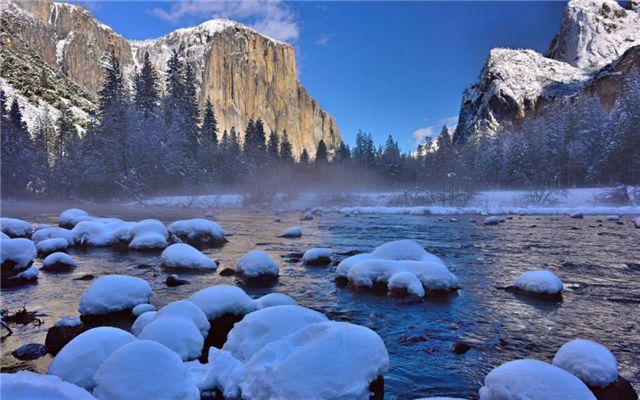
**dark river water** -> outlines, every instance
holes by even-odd
[[[459,216],[458,223],[434,216],[351,216],[329,214],[301,223],[298,213],[275,215],[271,212],[221,211],[215,218],[229,235],[229,242],[223,248],[204,251],[209,257],[221,260],[221,267],[232,266],[246,252],[256,248],[267,251],[281,266],[280,281],[271,288],[244,289],[254,297],[273,291],[290,295],[302,305],[327,314],[330,318],[364,325],[376,331],[384,340],[390,356],[390,370],[385,377],[386,399],[411,399],[423,396],[454,396],[475,399],[484,377],[490,370],[504,362],[521,358],[533,358],[550,362],[556,350],[568,340],[579,337],[595,340],[607,346],[617,357],[621,374],[640,388],[640,230],[634,228],[630,218],[623,218],[624,224],[618,225],[603,218],[588,216],[581,220],[560,216],[549,217],[515,216],[499,226],[485,226],[469,222],[478,216]],[[191,284],[175,288],[165,286],[166,273],[157,268],[138,268],[140,264],[159,264],[160,253],[115,252],[110,249],[70,250],[79,266],[74,272],[63,274],[40,273],[39,284],[2,291],[2,308],[23,306],[44,313],[42,325],[13,325],[14,334],[2,342],[2,370],[30,369],[45,373],[49,356],[33,361],[18,361],[9,352],[26,343],[44,343],[46,331],[61,315],[75,315],[82,292],[92,282],[72,280],[85,274],[99,275],[117,273],[141,277],[150,283],[154,292],[151,302],[158,307],[175,300],[183,299],[199,289],[222,283],[240,285],[235,277],[222,277],[218,273],[198,274],[181,273]],[[313,247],[328,247],[339,253],[354,250],[369,251],[379,244],[396,239],[413,239],[443,259],[460,280],[462,288],[454,298],[412,301],[357,292],[336,286],[333,279],[335,267],[306,267],[300,262],[288,262],[286,255]],[[563,302],[551,303],[511,294],[495,287],[508,285],[523,271],[547,268],[561,277],[566,285]],[[130,220],[156,218],[168,223],[178,219],[203,216],[203,210],[87,209],[94,215],[108,215]],[[18,217],[34,223],[57,223],[58,208],[50,207],[27,210],[8,206],[3,209],[4,216]],[[301,239],[277,238],[284,228],[301,225],[304,233]],[[457,355],[451,351],[452,342],[462,339],[474,346],[468,353]]]

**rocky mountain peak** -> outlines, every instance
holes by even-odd
[[[629,48],[640,43],[640,15],[637,10],[632,7],[625,9],[613,0],[571,0],[565,8],[561,25],[560,31],[553,40],[547,53],[547,57],[568,63],[576,67],[592,71],[603,67],[622,55]]]

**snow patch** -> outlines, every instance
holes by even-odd
[[[589,340],[581,339],[576,339],[566,343],[560,347],[553,360],[554,365],[576,376],[590,386],[601,387],[606,387],[618,378],[618,371],[616,359],[609,349],[600,344]]]

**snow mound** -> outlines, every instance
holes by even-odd
[[[132,314],[137,317],[138,317],[143,314],[150,311],[156,311],[156,308],[151,304],[139,304],[132,309]]]
[[[58,219],[59,221],[59,227],[72,228],[78,223],[85,220],[89,220],[93,218],[85,211],[77,208],[73,208],[64,211],[60,214]]]
[[[404,271],[394,274],[388,281],[388,286],[389,290],[396,291],[400,291],[404,290],[408,293],[420,297],[425,297],[425,291],[422,283],[417,277],[417,276],[409,272]]]
[[[208,352],[209,368],[200,385],[201,388],[210,390],[217,389],[221,391],[225,398],[238,398],[240,395],[240,384],[244,378],[245,368],[243,363],[231,355],[228,351],[220,350],[212,346]]]
[[[161,255],[161,261],[163,266],[168,268],[183,269],[212,270],[217,270],[217,264],[195,248],[185,243],[175,243],[166,248]]]
[[[57,252],[49,255],[43,260],[42,270],[65,270],[72,269],[76,268],[76,264],[72,257],[65,253],[61,252]]]
[[[76,244],[96,247],[109,246],[121,243],[128,243],[130,240],[130,233],[133,226],[133,223],[111,218],[105,218],[82,221],[78,223],[73,227],[72,231],[76,239]]]
[[[203,289],[191,295],[188,299],[199,307],[204,313],[209,321],[228,313],[235,314],[246,314],[255,310],[256,306],[254,301],[241,289],[235,286],[223,285],[218,285]]]
[[[616,222],[620,220],[620,216],[618,215],[608,215],[606,219],[609,221]]]
[[[410,240],[399,240],[386,243],[378,247],[371,253],[356,254],[341,261],[336,270],[336,279],[340,280],[345,279],[356,286],[370,288],[380,284],[385,285],[390,289],[406,289],[408,293],[417,294],[429,291],[451,290],[458,287],[458,279],[447,268],[443,261],[438,257],[428,252],[417,243]],[[421,291],[416,281],[420,282],[423,287]],[[394,287],[389,287],[391,279]]]
[[[145,340],[136,340],[120,348],[111,354],[100,367],[94,376],[96,386],[93,393],[96,398],[113,400],[148,399],[194,400],[200,399],[200,394],[197,388],[191,380],[187,370],[178,355],[159,343]]]
[[[514,287],[523,291],[539,294],[555,295],[561,293],[563,289],[563,284],[560,278],[551,272],[544,270],[538,270],[536,271],[529,271],[524,273],[517,277],[514,283]]]
[[[151,289],[149,285],[145,280],[135,277],[120,275],[108,275],[99,278],[88,287],[84,292],[80,301],[79,312],[83,315],[99,315],[131,309],[137,305],[147,303],[151,295]]]
[[[4,373],[0,374],[0,397],[4,400],[23,400],[27,399],[42,400],[95,400],[95,397],[85,390],[71,383],[65,382],[56,376],[46,375],[42,375],[28,371],[20,371],[14,374]]]
[[[129,249],[142,250],[150,250],[163,249],[167,247],[168,230],[166,228],[160,221],[153,219],[148,219],[136,223],[131,230],[131,241],[129,244]]]
[[[640,217],[639,217],[637,218],[636,218],[634,222],[635,228],[636,228],[640,229]]]
[[[222,350],[229,351],[235,358],[246,363],[252,356],[266,345],[294,333],[311,324],[328,321],[323,314],[307,308],[295,305],[284,305],[271,307],[256,311],[249,314],[241,321],[236,323],[228,335]]]
[[[388,370],[388,355],[382,339],[374,332],[367,328],[342,322],[328,321],[309,325],[298,332],[266,345],[247,362],[244,381],[240,384],[243,399],[251,400],[272,399],[339,399],[369,399],[369,384]]]
[[[236,266],[237,272],[248,278],[255,278],[263,276],[279,276],[279,268],[275,262],[270,258],[268,254],[260,250],[254,250],[245,254],[238,262]]]
[[[75,317],[64,316],[60,318],[55,322],[54,326],[59,327],[73,327],[81,325],[82,323],[79,317]]]
[[[336,278],[346,278],[350,269],[355,265],[363,261],[368,260],[373,258],[372,253],[360,253],[362,254],[357,254],[346,258],[339,263],[336,269]]]
[[[424,289],[431,291],[449,290],[457,288],[458,284],[458,279],[442,263],[423,261],[397,261],[389,260],[371,259],[354,265],[349,272],[347,278],[353,284],[359,287],[364,287],[373,288],[374,284],[384,283],[388,285],[389,281],[397,274],[404,273],[393,281],[397,284],[404,283],[408,283],[407,273],[413,275],[422,283]]]
[[[560,347],[553,360],[553,365],[563,369],[579,378],[589,386],[602,387],[606,387],[618,378],[618,371],[616,358],[606,347],[600,344],[589,340],[581,339],[576,339],[566,343]]]
[[[293,227],[289,228],[283,232],[280,236],[286,238],[298,238],[302,236],[302,232],[301,228],[296,226],[297,227]]]
[[[33,234],[33,229],[31,224],[25,221],[17,219],[11,218],[0,218],[0,229],[3,233],[12,238],[20,238],[29,237]]]
[[[137,339],[131,334],[121,329],[110,327],[99,327],[87,331],[77,336],[64,346],[51,362],[48,369],[48,374],[57,376],[66,381],[87,389],[92,390],[95,385],[93,377],[100,366],[115,350]]]
[[[168,229],[170,234],[176,236],[182,241],[196,245],[218,245],[226,242],[225,233],[221,226],[215,222],[201,218],[194,219],[177,221],[171,224]]]
[[[17,272],[24,270],[33,262],[37,254],[35,246],[31,240],[23,238],[17,238],[13,239],[4,239],[0,240],[0,262],[2,265],[2,269],[3,275],[7,274],[11,275],[9,268],[14,271]]]
[[[48,254],[62,251],[66,250],[69,246],[69,244],[66,239],[62,238],[54,238],[50,239],[46,239],[36,243],[36,249],[39,254]]]
[[[313,248],[306,251],[303,255],[302,259],[305,264],[310,265],[322,265],[331,263],[331,258],[333,254],[332,250],[324,248]]]
[[[131,328],[131,333],[137,337],[143,329],[152,321],[157,313],[157,311],[149,311],[144,313],[143,313],[137,317],[133,324]]]
[[[0,231],[0,240],[5,239],[10,239],[10,237],[3,232]]]
[[[254,301],[255,305],[258,310],[269,307],[285,305],[297,305],[297,302],[292,298],[290,296],[279,293],[270,293],[259,298]]]
[[[193,323],[194,325],[203,336],[206,336],[210,328],[210,324],[205,314],[197,305],[190,301],[180,300],[168,304],[161,308],[153,319],[157,319],[165,317],[180,318],[184,319]]]
[[[497,400],[516,399],[539,400],[559,399],[566,400],[595,400],[594,395],[580,379],[562,369],[547,363],[536,360],[525,359],[508,362],[492,370],[485,378],[484,386],[480,390],[480,400]]]
[[[33,233],[31,238],[34,243],[38,243],[45,240],[57,238],[61,238],[67,241],[71,245],[75,245],[75,234],[70,230],[63,228],[57,227],[48,228],[40,229]]]
[[[204,344],[204,337],[194,324],[188,319],[176,317],[162,316],[158,313],[151,322],[144,327],[138,336],[139,339],[150,340],[162,344],[180,356],[183,361],[193,360],[199,357],[202,351]]]

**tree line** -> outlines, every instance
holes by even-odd
[[[434,140],[429,139],[413,153],[404,153],[390,134],[382,145],[376,146],[371,134],[359,131],[352,149],[343,142],[331,150],[321,139],[313,159],[305,148],[296,159],[286,131],[266,133],[262,119],[250,120],[242,133],[234,127],[219,133],[214,106],[209,99],[199,108],[194,71],[174,50],[167,64],[163,79],[145,54],[141,68],[133,74],[131,87],[123,75],[117,57],[111,52],[105,66],[103,87],[98,94],[98,106],[83,134],[79,132],[71,109],[63,104],[55,121],[46,111],[38,117],[30,133],[16,99],[10,102],[0,89],[2,197],[38,196],[107,199],[146,196],[171,192],[203,193],[219,190],[243,190],[258,200],[271,198],[274,193],[308,189],[344,190],[351,189],[420,187],[437,190],[444,197],[468,192],[466,188],[484,188],[536,186],[568,186],[619,183],[638,183],[640,178],[640,114],[634,102],[622,102],[614,113],[604,113],[593,101],[576,108],[574,114],[558,109],[552,117],[532,119],[517,130],[503,130],[489,134],[477,133],[462,142],[445,126]],[[637,87],[630,89],[631,97],[639,96]]]

